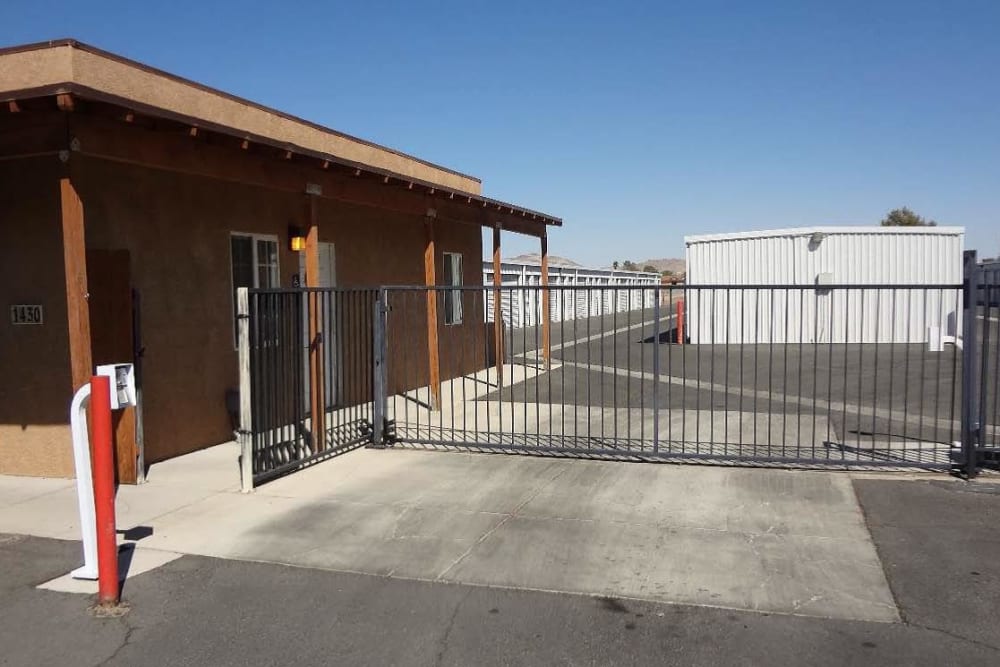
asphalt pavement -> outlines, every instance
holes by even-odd
[[[266,564],[186,556],[129,580],[124,593],[132,610],[121,619],[92,618],[87,597],[33,588],[77,565],[78,543],[16,536],[0,536],[0,665],[243,665],[247,664],[470,665],[666,665],[994,665],[1000,663],[1000,568],[996,526],[1000,499],[997,486],[937,478],[927,481],[864,478],[854,483],[903,620],[896,623],[861,622],[566,594],[397,579]]]

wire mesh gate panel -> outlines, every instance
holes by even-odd
[[[241,289],[238,295],[241,377],[241,438],[243,446],[243,483],[246,488],[320,458],[327,457],[370,442],[373,436],[373,319],[378,290],[372,289],[309,288],[305,289]]]
[[[543,287],[386,288],[385,440],[407,445],[655,460],[682,460],[834,466],[951,467],[960,453],[962,352],[944,332],[927,331],[936,323],[954,321],[963,314],[962,285],[705,285],[682,287]],[[547,348],[545,326],[519,326],[505,320],[505,313],[544,309],[544,303],[581,303],[583,311],[570,321],[550,321]],[[460,299],[465,320],[448,326],[439,317],[436,369],[426,320],[430,301],[441,314]],[[718,332],[693,345],[684,329],[694,315]],[[838,308],[861,318],[878,313],[874,326],[842,316]],[[689,312],[692,301],[712,315]],[[522,321],[545,321],[538,313]],[[841,332],[820,323],[837,323]]]

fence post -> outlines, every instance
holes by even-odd
[[[551,324],[550,301],[549,272],[549,265],[547,236],[543,235],[541,239],[541,254],[540,281],[541,287],[542,349],[545,371],[551,370]]]
[[[979,431],[977,388],[977,372],[976,355],[978,350],[976,325],[977,321],[978,271],[975,249],[963,252],[963,312],[962,377],[961,438],[964,476],[970,479],[975,476],[977,469],[977,454]]]
[[[658,406],[659,386],[659,376],[660,366],[659,361],[660,347],[660,319],[661,315],[660,304],[661,297],[658,287],[654,286],[654,321],[652,346],[653,356],[653,385],[652,389],[653,415],[653,450],[654,454],[658,453],[659,435],[659,410]]]
[[[380,288],[374,303],[373,332],[373,416],[372,447],[383,448],[385,444],[385,434],[387,399],[386,357],[387,292],[384,288]]]
[[[240,287],[237,291],[237,308],[238,334],[240,423],[239,430],[241,490],[245,493],[253,491],[253,470],[252,466],[253,450],[251,378],[250,369],[250,324],[248,288]]]

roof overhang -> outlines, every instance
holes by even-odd
[[[422,194],[426,198],[438,198],[480,209],[492,215],[476,215],[481,224],[543,237],[547,225],[561,226],[561,218],[483,196],[478,179],[309,122],[72,40],[60,40],[0,50],[0,103],[51,97],[61,101],[78,99],[120,109],[123,119],[138,115],[189,126],[193,133],[210,133],[231,138],[246,147],[250,144],[269,147],[289,158],[307,162],[325,171],[332,167]]]

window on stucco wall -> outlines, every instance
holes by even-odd
[[[464,283],[463,278],[462,255],[458,253],[446,253],[442,254],[444,259],[444,285],[451,287],[461,287]],[[444,296],[445,325],[454,325],[462,323],[462,291],[458,289],[450,289],[445,291]]]
[[[278,240],[276,236],[239,233],[232,233],[230,238],[234,342],[238,339],[236,313],[237,302],[236,291],[239,287],[255,288],[277,288],[280,284],[278,261]]]

